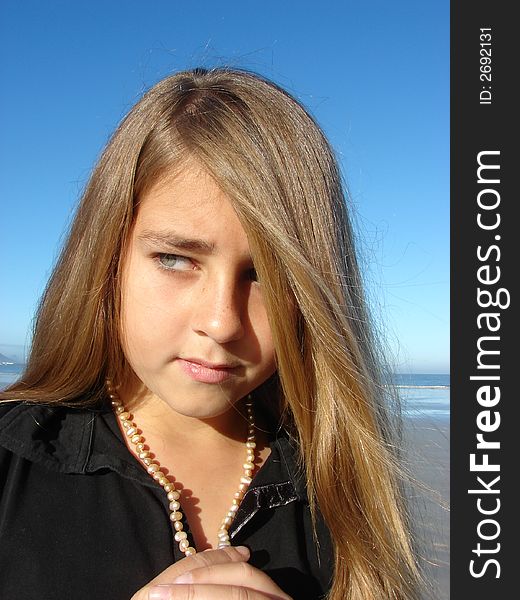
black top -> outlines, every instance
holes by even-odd
[[[149,476],[136,458],[128,451],[112,410],[108,406],[98,410],[69,408],[19,403],[0,404],[0,599],[5,600],[94,600],[129,600],[135,592],[174,562],[184,557],[173,538],[174,531],[169,516],[168,501],[162,487]],[[271,453],[254,477],[229,530],[232,545],[247,545],[251,551],[250,563],[266,572],[284,591],[296,599],[318,599],[329,589],[333,566],[333,555],[328,531],[320,516],[317,523],[318,545],[313,540],[309,507],[303,479],[297,472],[293,445],[283,431],[277,431],[270,439]]]

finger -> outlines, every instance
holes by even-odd
[[[285,597],[267,594],[243,587],[211,584],[207,585],[202,584],[198,585],[182,585],[165,585],[155,586],[149,590],[149,595],[147,600],[285,600]]]
[[[181,575],[194,569],[232,562],[248,561],[250,555],[249,550],[244,546],[236,547],[229,546],[225,548],[217,550],[209,550],[205,552],[201,552],[185,558],[173,564],[165,570],[148,584],[163,583],[172,583],[174,579]]]
[[[222,586],[236,586],[245,588],[286,600],[290,600],[290,597],[282,591],[270,577],[265,573],[246,562],[230,562],[223,564],[212,564],[205,567],[194,569],[187,572],[177,578],[172,582],[175,584],[214,584]]]
[[[179,576],[191,570],[217,564],[223,564],[233,562],[248,561],[250,554],[248,548],[244,546],[229,546],[222,549],[205,551],[185,558],[171,565],[163,571],[143,588],[134,594],[131,600],[146,600],[148,597],[148,590],[150,586],[166,583],[167,584],[171,583]]]

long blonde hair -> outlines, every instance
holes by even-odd
[[[275,396],[270,401],[299,445],[301,466],[305,470],[313,519],[318,506],[331,533],[335,552],[335,573],[328,600],[415,599],[417,571],[402,492],[395,430],[388,414],[378,355],[369,324],[345,196],[334,155],[320,128],[297,101],[273,83],[243,70],[220,68],[177,73],[154,86],[124,119],[101,156],[83,196],[66,243],[38,309],[29,361],[21,379],[0,395],[4,399],[17,399],[74,405],[100,402],[105,396],[105,379],[122,380],[128,367],[121,348],[119,325],[119,278],[122,256],[140,195],[167,170],[181,167],[186,157],[196,158],[228,195],[246,231],[269,318],[277,356]]]

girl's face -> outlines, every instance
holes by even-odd
[[[159,180],[142,196],[123,264],[122,291],[122,316],[123,346],[126,358],[137,377],[150,391],[179,413],[199,418],[211,418],[219,415],[266,380],[275,370],[275,353],[260,286],[257,282],[246,235],[228,199],[206,172],[193,164],[176,176]]]

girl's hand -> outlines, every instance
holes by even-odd
[[[265,573],[247,563],[250,551],[245,547],[241,546],[202,552],[185,558],[169,567],[134,595],[131,600],[288,600],[292,600]]]

